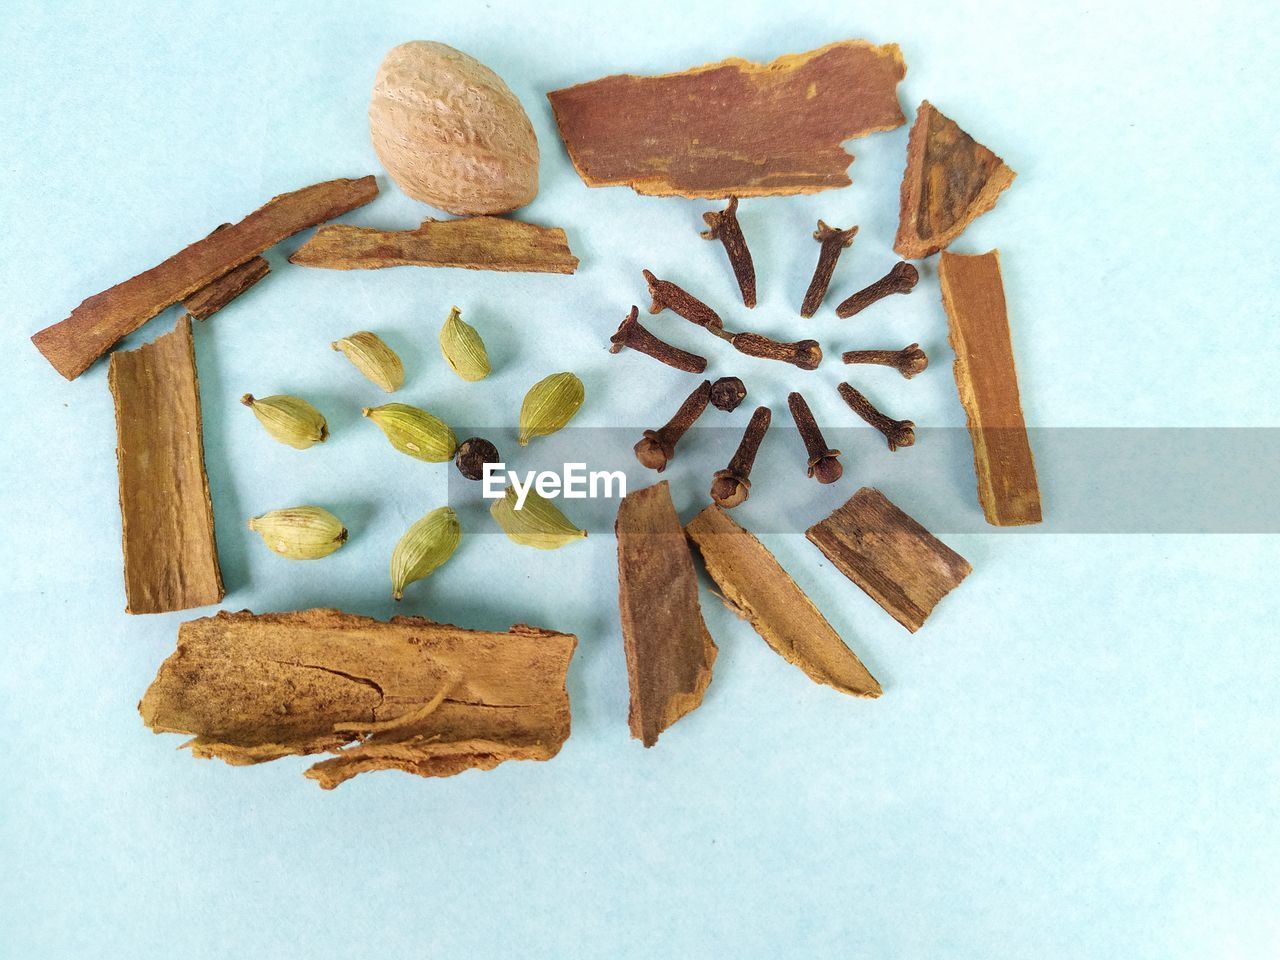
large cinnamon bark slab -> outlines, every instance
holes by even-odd
[[[327,609],[256,615],[245,611],[189,621],[180,627],[177,650],[163,663],[138,708],[151,730],[195,735],[188,745],[194,755],[238,765],[263,762],[289,755],[337,754],[312,766],[305,774],[327,789],[368,770],[397,769],[425,777],[453,775],[467,769],[488,769],[511,759],[548,760],[558,752],[571,731],[566,675],[576,636],[516,624],[506,633],[472,631],[415,617],[396,617],[384,622]]]
[[[127,612],[134,614],[166,612],[217,603],[224,595],[215,542],[212,510],[204,464],[200,403],[190,318],[184,315],[171,332],[138,349],[113,353],[107,378],[114,400],[118,439],[117,450]]]
[[[1035,467],[1021,406],[998,254],[995,250],[974,257],[943,252],[939,264],[939,281],[949,324],[949,339],[955,353],[954,374],[973,445],[979,499],[988,523],[1000,526],[1032,524],[1042,521],[1041,504]]]
[[[994,152],[976,141],[926,100],[921,103],[909,137],[907,162],[900,190],[900,220],[894,248],[904,259],[919,259],[929,256],[950,244],[975,219],[995,206],[1000,194],[1013,182],[1015,174]]]
[[[787,55],[765,64],[732,59],[662,76],[616,75],[548,93],[556,121],[575,168],[588,186],[627,185],[642,194],[714,198],[808,193],[849,185],[848,167],[853,157],[840,146],[844,141],[901,125],[905,121],[895,91],[906,70],[897,44],[877,46],[864,41],[840,41],[803,54]]]
[[[807,530],[805,535],[848,577],[912,633],[920,628],[937,603],[971,572],[970,564],[888,500],[879,490],[868,487],[860,489],[851,499],[825,519]]]
[[[628,494],[620,505],[615,525],[618,547],[620,617],[630,685],[629,725],[632,735],[650,748],[667,727],[699,706],[710,680],[717,649],[705,626],[700,610],[697,581],[687,541],[671,499],[667,481]]]
[[[377,269],[395,266],[455,267],[503,271],[574,274],[579,261],[570,251],[564,230],[496,217],[485,216],[441,221],[428,219],[416,230],[388,231],[345,225],[331,225],[322,228],[290,258],[290,262],[305,266],[338,269]]]
[[[752,534],[740,526],[719,506],[710,505],[684,528],[697,547],[710,577],[715,581],[727,606],[746,619],[776,653],[805,672],[813,680],[854,696],[880,697],[881,686],[775,558]]]
[[[371,201],[378,193],[373,176],[353,180],[334,180],[280,195],[239,222],[217,230],[150,269],[84,301],[68,318],[33,335],[32,341],[51,364],[67,379],[75,379],[117,342],[168,307],[188,297],[285,238]]]

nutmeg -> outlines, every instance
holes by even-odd
[[[502,214],[529,203],[536,195],[539,152],[533,128],[520,102],[497,74],[467,54],[439,42],[413,41],[393,48],[384,58],[375,80],[369,112],[372,144],[387,173],[409,196],[456,215]]]

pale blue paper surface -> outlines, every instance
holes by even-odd
[[[482,425],[505,452],[522,391],[545,372],[574,368],[588,384],[579,427],[658,426],[690,385],[688,377],[602,347],[632,301],[644,305],[641,267],[678,277],[754,329],[794,339],[814,331],[828,351],[922,342],[935,364],[916,381],[867,372],[863,382],[888,411],[930,427],[962,427],[932,261],[916,294],[881,304],[858,326],[795,317],[816,256],[813,220],[862,225],[828,299],[853,292],[889,266],[906,129],[855,142],[854,187],[818,196],[744,203],[742,217],[760,273],[761,307],[744,312],[719,248],[696,238],[707,202],[642,198],[623,188],[587,190],[564,155],[544,92],[613,72],[672,71],[734,54],[760,60],[852,36],[902,44],[905,110],[928,97],[1019,171],[1011,191],[956,244],[962,253],[1001,248],[1026,414],[1034,427],[1279,427],[1274,87],[1277,8],[1266,4],[720,4],[8,4],[0,20],[0,142],[4,372],[0,380],[0,722],[0,956],[17,958],[114,957],[731,956],[1271,958],[1280,954],[1275,586],[1280,544],[1274,536],[948,535],[976,571],[916,636],[909,635],[794,534],[764,538],[886,686],[881,701],[855,701],[813,684],[705,593],[705,613],[721,652],[705,703],[647,752],[627,736],[625,669],[615,610],[614,541],[606,534],[549,555],[477,535],[398,611],[489,629],[523,620],[580,634],[570,678],[574,731],[559,758],[431,782],[393,773],[364,776],[328,794],[303,777],[300,758],[244,769],[194,760],[142,726],[134,707],[190,612],[145,618],[123,614],[113,424],[104,363],[66,384],[26,341],[82,301],[284,191],[331,177],[379,173],[383,196],[348,221],[407,228],[427,213],[382,176],[366,135],[367,92],[383,52],[404,39],[439,39],[472,53],[503,76],[528,108],[542,147],[541,192],[521,218],[565,227],[583,266],[574,278],[421,270],[344,273],[292,268],[273,250],[271,275],[250,294],[196,330],[211,480],[230,609],[283,610],[322,604],[388,617],[386,558],[400,530],[446,497],[446,472],[396,456],[357,410],[380,400],[327,344],[360,327],[381,331],[404,355],[410,375],[401,399]],[[778,439],[739,520],[758,527],[797,501],[811,523],[867,481],[888,454],[863,436],[838,489],[824,492],[796,473],[797,453]],[[834,359],[814,374],[735,358],[668,315],[654,329],[713,357],[713,375],[742,374],[757,401],[785,423],[785,391],[803,386],[821,419],[849,423],[831,386],[843,373]],[[268,554],[243,526],[245,517],[302,501],[329,504],[354,531],[346,548],[318,565],[290,565]],[[236,400],[243,391],[308,395],[330,415],[333,441],[304,455],[269,442]],[[483,385],[462,384],[443,367],[434,336],[452,302],[486,334],[496,371]],[[717,460],[690,450],[668,472],[683,516],[698,508]],[[908,473],[883,489],[907,510],[938,523]],[[135,346],[172,327],[171,311],[127,341]],[[1041,477],[1052,516],[1055,475]]]

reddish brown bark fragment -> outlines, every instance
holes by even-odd
[[[998,250],[977,256],[943,253],[939,263],[939,278],[944,307],[949,321],[949,340],[955,352],[954,373],[960,398],[965,409],[973,447],[979,499],[988,523],[999,526],[1041,523],[1041,504],[1034,461],[1022,412],[1002,282]]]
[[[371,175],[357,180],[332,180],[276,197],[238,223],[219,229],[176,254],[159,265],[84,301],[68,318],[33,335],[32,342],[66,379],[75,379],[119,340],[165,309],[186,298],[287,237],[367,203],[377,195],[377,184]]]
[[[750,623],[775,652],[805,672],[815,682],[829,685],[844,693],[866,697],[880,697],[881,686],[767,549],[752,534],[733,521],[723,509],[712,504],[687,525],[686,532],[698,548],[709,574],[718,587],[727,606]]]
[[[877,490],[866,486],[827,518],[807,530],[805,536],[819,548],[835,566],[911,632],[919,629],[938,602],[972,571],[969,563],[895,506]]]
[[[238,297],[266,276],[270,270],[268,262],[265,258],[258,256],[238,266],[182,301],[183,308],[193,316],[200,320],[206,319]]]
[[[666,480],[657,484],[628,494],[620,505],[615,526],[618,541],[619,607],[630,689],[629,727],[633,736],[650,748],[670,725],[699,706],[710,680],[717,649],[706,628],[700,610],[695,572],[686,538],[672,503]]]
[[[654,76],[616,75],[548,93],[559,129],[577,171],[588,186],[628,185],[641,194],[712,198],[809,193],[848,185],[851,156],[840,146],[844,141],[899,126],[905,121],[895,91],[906,70],[897,44],[877,46],[864,41],[840,41],[806,53],[786,55],[764,65],[735,58],[681,72]]]
[[[163,663],[138,707],[144,721],[153,731],[190,734],[193,755],[238,765],[259,763],[290,755],[337,754],[312,766],[305,774],[327,789],[369,770],[396,769],[427,777],[452,775],[467,769],[488,769],[511,759],[545,760],[555,756],[570,733],[570,714],[565,678],[577,637],[520,624],[505,633],[468,630],[415,617],[395,617],[386,623],[325,608],[257,616],[245,611],[189,621],[180,627],[177,650]]]
[[[900,191],[900,221],[894,248],[905,259],[919,259],[932,255],[948,245],[975,219],[995,206],[1001,192],[1011,184],[1016,174],[993,152],[976,141],[926,100],[922,102],[909,137],[907,163]]]
[[[180,318],[175,330],[138,349],[112,354],[107,378],[114,400],[118,441],[117,450],[127,612],[133,614],[159,613],[218,603],[224,595],[215,542],[212,510],[204,462],[198,380],[195,366],[190,317]]]
[[[334,269],[377,269],[400,266],[453,267],[499,271],[573,274],[580,261],[570,251],[564,230],[497,217],[482,216],[451,220],[425,220],[417,230],[387,231],[348,225],[331,225],[321,229],[290,257],[290,262],[304,266]]]

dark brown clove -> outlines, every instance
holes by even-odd
[[[707,364],[706,358],[680,349],[661,340],[652,334],[638,322],[638,307],[633,305],[628,315],[611,338],[610,352],[617,354],[625,347],[639,351],[677,369],[693,373],[703,373]]]
[[[895,420],[886,416],[876,409],[866,397],[848,383],[839,383],[838,390],[843,399],[864,421],[884,435],[891,451],[914,444],[914,422],[907,420]]]
[[[723,325],[721,318],[712,308],[683,289],[673,282],[655,277],[651,271],[644,269],[642,273],[647,283],[652,300],[649,312],[655,314],[669,308],[681,317],[715,332],[722,329]]]
[[[679,440],[705,409],[710,399],[711,382],[705,379],[687,398],[669,422],[657,430],[645,430],[642,439],[635,444],[634,451],[639,462],[646,467],[662,472],[670,460],[674,458],[675,447]]]
[[[825,296],[838,260],[842,251],[851,245],[858,230],[856,225],[848,229],[832,228],[819,218],[813,237],[822,245],[813,277],[802,303],[801,316],[807,318],[812,317],[820,306]]]
[[[755,410],[736,451],[726,468],[715,472],[710,490],[711,497],[721,507],[730,509],[746,501],[749,497],[750,485],[749,476],[759,447],[771,423],[771,410],[764,405]]]
[[[746,396],[747,391],[741,379],[734,377],[722,377],[712,384],[710,403],[723,412],[731,412],[737,408]]]
[[[752,258],[736,216],[739,199],[733,195],[724,211],[709,211],[702,215],[709,229],[701,233],[702,237],[709,240],[720,240],[724,248],[740,288],[744,305],[749,308],[756,307],[756,279]]]
[[[928,358],[917,342],[913,343],[900,350],[871,350],[849,351],[842,354],[842,361],[846,364],[875,364],[893,367],[906,379],[910,379],[925,370],[928,365]]]
[[[843,468],[837,458],[841,452],[828,448],[822,434],[804,397],[798,392],[791,392],[787,398],[791,414],[808,453],[807,475],[816,479],[822,484],[830,484],[841,478]]]
[[[814,340],[809,339],[791,343],[775,341],[762,335],[753,333],[736,333],[729,338],[731,345],[740,352],[751,356],[790,363],[804,370],[814,370],[820,364],[823,355],[820,345]]]
[[[886,296],[897,293],[909,293],[915,286],[919,278],[919,273],[915,266],[905,261],[899,261],[885,276],[852,295],[836,307],[836,314],[843,319],[852,316]]]

